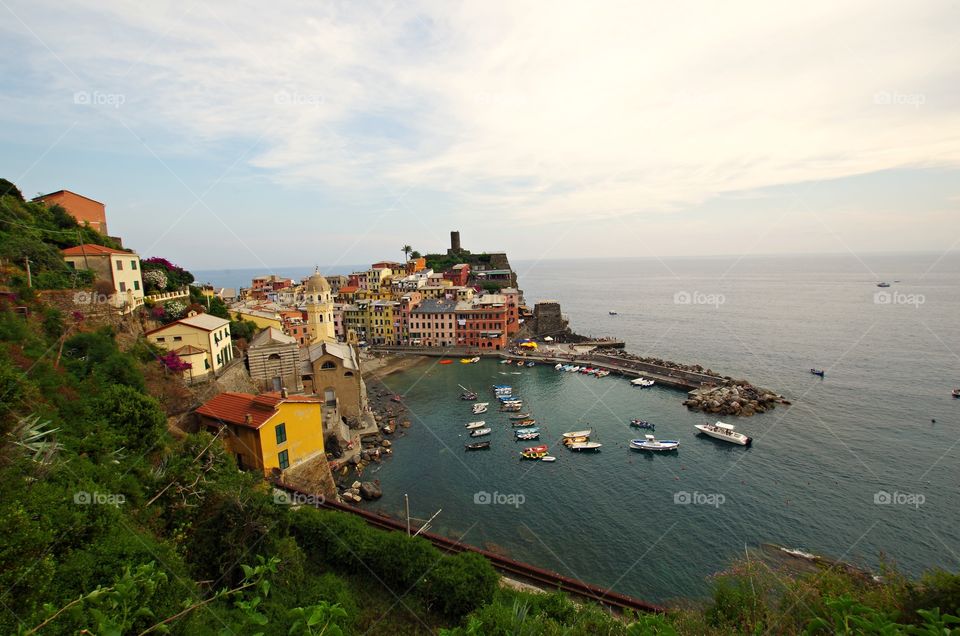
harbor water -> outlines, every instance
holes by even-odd
[[[653,601],[706,594],[711,576],[757,545],[775,543],[874,568],[883,554],[911,575],[936,566],[960,570],[960,402],[949,394],[960,382],[960,257],[921,255],[649,259],[513,262],[528,301],[558,299],[577,333],[624,338],[629,352],[708,367],[781,393],[794,403],[750,418],[723,417],[755,440],[749,449],[693,435],[695,424],[718,419],[683,408],[684,393],[659,386],[641,390],[614,376],[601,379],[556,371],[550,366],[519,368],[487,360],[474,364],[439,365],[432,360],[384,379],[390,390],[403,395],[413,426],[394,442],[394,457],[364,476],[381,480],[385,495],[371,507],[401,517],[407,492],[414,517],[427,518],[442,508],[431,526],[434,531],[590,582]],[[509,419],[495,408],[492,384],[511,384],[542,430],[541,442],[514,442]],[[629,450],[628,441],[643,434],[627,425],[633,417],[655,422],[657,438],[681,440],[677,453],[653,455]],[[590,427],[603,448],[597,453],[571,453],[559,443],[562,432]],[[466,423],[480,418],[493,428],[490,451],[465,452]],[[476,390],[492,407],[485,415],[472,416],[469,403],[458,400],[461,384]],[[520,461],[521,448],[539,443],[548,444],[555,463]],[[812,366],[827,370],[824,379],[809,374]]]

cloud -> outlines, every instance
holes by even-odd
[[[238,139],[256,146],[245,161],[283,184],[349,193],[376,188],[452,193],[462,210],[533,227],[564,220],[663,215],[722,195],[911,166],[956,166],[960,160],[960,69],[957,65],[957,4],[935,1],[881,5],[871,2],[608,3],[522,2],[452,4],[447,2],[291,4],[234,3],[226,4],[100,3],[97,7],[41,1],[10,4],[18,19],[7,20],[0,28],[33,51],[26,73],[44,81],[37,89],[70,115],[78,109],[67,97],[79,90],[123,94],[123,107],[96,111],[103,128],[157,131],[147,142],[177,153],[210,152]]]

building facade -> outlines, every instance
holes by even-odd
[[[125,314],[144,304],[144,295],[139,256],[134,252],[113,249],[94,244],[84,244],[62,250],[62,255],[68,267],[79,270],[86,269],[93,271],[98,282],[102,281],[110,284],[114,291],[109,301]]]
[[[67,190],[61,190],[38,197],[33,201],[39,201],[49,205],[60,205],[81,225],[87,224],[93,229],[107,236],[107,223],[104,204],[100,202]]]
[[[232,344],[229,321],[209,314],[197,314],[197,315],[181,319],[147,332],[145,336],[151,342],[168,351],[175,351],[188,345],[205,353],[198,357],[197,362],[202,362],[202,366],[190,360],[193,367],[188,375],[193,379],[219,374],[235,357]]]

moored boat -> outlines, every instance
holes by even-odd
[[[637,428],[651,430],[655,430],[655,424],[645,420],[638,419],[634,419],[630,421],[630,425]]]
[[[557,363],[554,368],[559,371],[560,370],[563,368],[563,364],[561,363]]]
[[[557,457],[546,455],[542,457],[541,456],[541,461],[548,462],[555,462]]]
[[[879,282],[878,284],[877,282],[877,287],[883,288],[887,288],[891,286],[889,282]]]
[[[477,429],[485,427],[485,421],[475,421],[466,424],[465,427],[469,430]]]
[[[488,409],[487,408],[487,403],[478,403],[473,405],[472,410],[473,414],[479,414],[486,413]]]
[[[653,380],[640,377],[630,381],[631,385],[638,387],[645,388],[653,386],[656,382]]]
[[[960,398],[960,388],[955,388],[957,389],[953,389],[952,394],[953,397],[956,398]]]
[[[562,441],[563,444],[567,446],[572,445],[570,444],[589,442],[589,436],[581,436],[583,437],[568,438],[564,438]]]
[[[516,420],[510,422],[513,427],[528,427],[536,424],[536,420],[528,417],[521,420]]]
[[[821,369],[810,368],[810,372],[811,374],[816,375],[822,378],[825,377],[825,370]]]
[[[603,445],[596,442],[585,441],[587,442],[577,442],[567,445],[567,448],[572,451],[596,451]]]
[[[584,430],[574,431],[570,432],[566,432],[562,434],[564,438],[570,439],[571,438],[588,437],[592,434],[592,429],[586,429]]]
[[[490,440],[485,441],[470,443],[465,444],[465,450],[473,450],[490,449]]]
[[[644,439],[635,439],[630,441],[630,448],[636,450],[659,451],[670,451],[677,450],[680,443],[676,440],[657,440],[654,435],[647,434]]]
[[[448,365],[453,363],[453,360],[449,359],[443,359],[439,361],[439,364],[444,365]]]
[[[465,392],[460,394],[460,400],[470,401],[474,401],[478,398],[477,394],[473,392]]]
[[[528,433],[539,432],[539,427],[528,427],[514,430],[514,433],[517,434]]]
[[[524,459],[534,459],[538,460],[546,456],[549,448],[545,445],[540,445],[523,449],[520,456]]]
[[[752,443],[752,439],[748,436],[735,430],[735,426],[718,421],[714,424],[707,423],[695,425],[695,428],[700,432],[714,438],[739,445],[748,446]]]
[[[535,362],[534,361],[530,361],[526,363],[527,368],[528,367],[533,367],[535,366]]]
[[[492,428],[480,428],[470,432],[471,437],[479,437],[483,436],[488,435],[492,432]]]
[[[526,441],[527,440],[534,440],[540,437],[540,432],[532,432],[530,433],[517,434],[515,438],[519,441],[522,440]]]
[[[531,414],[529,413],[515,413],[517,414],[512,414],[508,416],[510,420],[521,420],[528,419]]]

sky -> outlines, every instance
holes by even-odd
[[[30,196],[66,188],[106,203],[110,231],[143,256],[161,255],[194,269],[354,263],[401,258],[404,243],[424,252],[445,250],[451,230],[460,230],[465,249],[508,252],[516,259],[589,257],[956,250],[960,238],[960,3],[945,1],[878,3],[864,0],[789,2],[452,2],[448,0],[391,2],[99,2],[0,0],[0,173]]]

